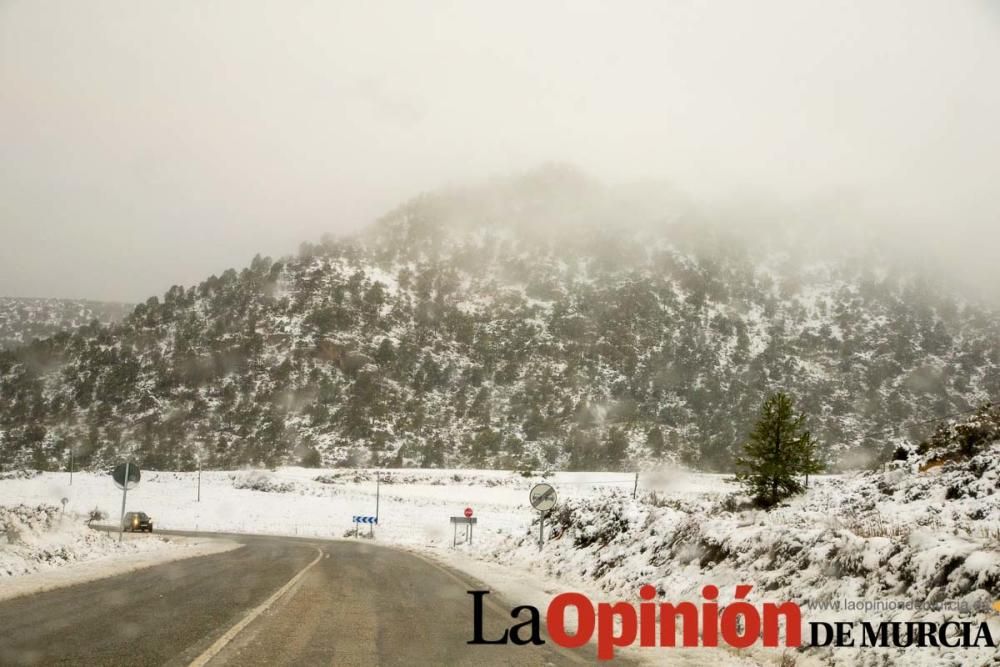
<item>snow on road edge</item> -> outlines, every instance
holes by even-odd
[[[242,544],[229,540],[205,537],[189,537],[169,536],[167,541],[175,543],[178,548],[119,554],[94,560],[78,562],[58,568],[2,579],[0,589],[0,600],[6,600],[129,573],[154,566],[185,559],[222,553],[240,548]]]

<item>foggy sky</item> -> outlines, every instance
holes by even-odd
[[[246,263],[257,252],[278,256],[326,233],[356,229],[419,191],[485,179],[552,161],[572,163],[608,184],[663,180],[707,203],[747,195],[789,203],[807,221],[811,202],[840,201],[917,249],[943,259],[969,277],[1000,278],[1000,130],[1000,3],[943,1],[582,2],[177,2],[0,0],[0,295],[78,297],[135,301]]]

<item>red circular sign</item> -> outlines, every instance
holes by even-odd
[[[464,513],[465,517],[470,518],[473,516],[473,511],[471,507],[467,507],[466,509],[465,507]]]

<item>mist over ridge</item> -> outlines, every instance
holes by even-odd
[[[686,194],[706,216],[736,227],[774,217],[800,220],[821,248],[829,226],[871,226],[891,251],[995,299],[997,230],[1000,91],[991,84],[1000,61],[1000,25],[994,3],[897,0],[877,3],[775,0],[767,3],[635,3],[626,11],[597,1],[539,7],[532,3],[508,3],[501,8],[449,3],[388,7],[307,4],[294,9],[266,1],[148,7],[110,0],[97,7],[14,1],[0,6],[0,145],[0,202],[5,243],[0,246],[0,295],[87,298],[131,303],[241,264],[256,253],[283,256],[304,240],[358,230],[414,193],[487,180],[553,160],[576,164],[612,189],[645,182]]]

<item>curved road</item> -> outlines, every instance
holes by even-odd
[[[465,591],[488,588],[461,574],[404,552],[360,542],[311,540],[276,537],[224,535],[245,545],[229,552],[168,563],[113,578],[86,583],[0,603],[0,665],[330,665],[345,666],[358,665],[568,665],[594,662],[593,645],[573,653],[548,642],[543,646],[467,646],[472,636],[472,597]],[[488,595],[484,623],[488,637],[515,622],[508,617],[511,606],[494,594]],[[247,623],[250,614],[283,589],[287,589],[271,606]]]

